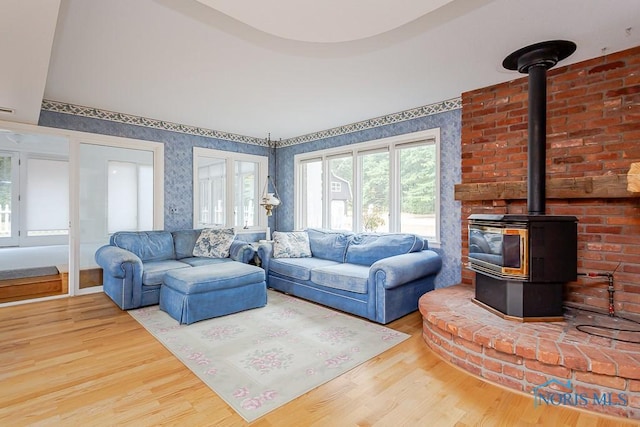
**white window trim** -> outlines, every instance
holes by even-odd
[[[239,232],[248,230],[252,232],[266,230],[268,223],[268,219],[266,215],[258,215],[258,224],[245,229],[241,226],[234,226],[228,222],[233,218],[233,205],[232,201],[235,196],[234,186],[234,162],[238,161],[253,162],[258,164],[258,180],[257,184],[260,198],[262,197],[262,185],[267,182],[268,176],[268,157],[264,156],[219,150],[200,147],[193,147],[193,223],[194,229],[198,227],[199,192],[198,171],[198,162],[195,160],[199,157],[206,157],[225,160],[227,177],[226,182],[227,187],[226,196],[226,222],[225,227],[232,227]]]
[[[436,198],[435,202],[436,222],[436,234],[435,239],[428,242],[435,247],[440,246],[441,236],[440,232],[441,226],[440,198],[441,194],[441,155],[440,140],[441,136],[440,128],[434,128],[428,130],[368,141],[355,144],[298,154],[294,156],[294,210],[295,214],[294,223],[295,230],[304,228],[304,221],[301,202],[302,198],[301,177],[301,166],[303,162],[323,160],[323,177],[329,176],[327,159],[350,155],[356,162],[358,154],[368,153],[378,150],[390,149],[390,179],[394,182],[399,182],[399,159],[398,152],[404,145],[426,141],[432,141],[436,149]],[[400,209],[398,198],[392,197],[390,201],[390,209],[397,214],[393,216],[399,218],[398,213]],[[330,213],[328,203],[323,203],[323,226],[327,226]],[[330,190],[330,186],[323,184],[323,191],[326,193]],[[323,200],[329,200],[329,194],[323,195]],[[354,166],[354,175],[357,173],[358,168]],[[398,228],[400,224],[390,224]],[[354,176],[352,182],[358,182]],[[359,221],[354,217],[354,224]],[[354,194],[354,202],[358,195]]]

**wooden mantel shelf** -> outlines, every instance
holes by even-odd
[[[546,180],[546,199],[574,199],[597,198],[623,198],[640,197],[640,192],[632,192],[628,190],[628,175],[620,174],[618,175],[611,175],[588,177],[566,178],[551,178]],[[464,201],[503,200],[519,200],[527,198],[527,181],[512,181],[510,182],[473,183],[455,184],[455,200]]]

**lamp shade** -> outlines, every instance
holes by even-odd
[[[273,194],[275,193],[267,193],[267,194],[262,200],[262,204],[265,205],[269,204],[267,205],[277,206],[281,203],[279,199]]]

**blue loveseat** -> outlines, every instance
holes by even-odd
[[[121,309],[126,310],[159,303],[160,288],[166,271],[234,261],[246,263],[254,259],[255,251],[251,245],[236,236],[229,250],[229,257],[225,258],[193,257],[193,251],[202,230],[190,229],[170,232],[164,231],[117,232],[111,236],[109,245],[103,246],[96,251],[95,260],[103,270],[103,290]]]
[[[309,228],[306,232],[311,256],[295,257],[274,257],[274,244],[264,243],[258,247],[258,254],[267,275],[267,285],[271,288],[384,324],[417,310],[419,297],[434,289],[434,280],[442,265],[441,256],[428,248],[427,240],[412,234],[356,234]]]

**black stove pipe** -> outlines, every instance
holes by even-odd
[[[576,50],[576,45],[569,41],[556,40],[531,45],[514,52],[504,59],[503,67],[511,70],[515,70],[528,75],[528,158],[527,181],[527,206],[529,215],[544,215],[546,199],[546,126],[547,70],[555,66],[557,62],[571,55]]]
[[[546,189],[545,183],[546,171],[546,99],[547,95],[546,80],[546,66],[535,65],[528,68],[528,81],[529,85],[528,92],[528,166],[527,206],[529,215],[545,215]]]

